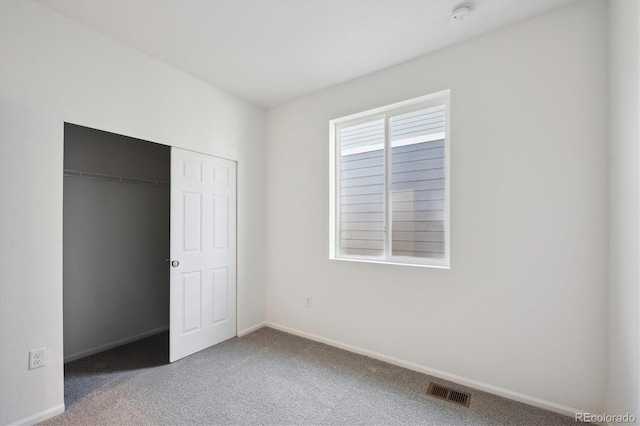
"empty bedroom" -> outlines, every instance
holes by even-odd
[[[129,0],[1,0],[0,5],[0,425],[402,425],[499,425],[640,424],[640,0]]]

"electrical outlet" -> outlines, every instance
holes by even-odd
[[[306,306],[307,308],[311,308],[311,297],[307,297],[306,300]]]
[[[38,349],[32,350],[29,353],[29,370],[45,366],[46,364],[46,348],[42,348]]]

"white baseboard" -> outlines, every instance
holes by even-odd
[[[436,377],[465,386],[479,390],[536,407],[574,418],[576,413],[584,413],[589,411],[584,410],[580,410],[524,394],[478,381],[424,366],[361,348],[285,326],[267,321],[266,326],[272,328],[352,352],[389,363],[398,366]]]
[[[266,326],[266,322],[261,323],[245,329],[241,331],[238,331],[237,336],[240,337],[244,336]]]
[[[22,419],[8,424],[12,426],[14,425],[19,426],[23,425],[28,426],[34,425],[40,422],[44,421],[64,412],[65,411],[65,407],[64,403],[62,403],[36,414]]]
[[[70,355],[66,355],[64,358],[64,363],[65,363],[88,356],[113,348],[145,338],[168,330],[169,326],[164,326],[122,339],[88,349],[80,351]]]

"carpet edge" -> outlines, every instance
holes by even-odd
[[[497,386],[442,371],[365,349],[310,333],[297,329],[272,322],[267,321],[265,326],[274,329],[322,343],[341,349],[389,363],[404,368],[436,377],[465,386],[532,406],[570,417],[575,419],[575,415],[579,413],[590,413],[586,410],[581,410],[528,395]]]

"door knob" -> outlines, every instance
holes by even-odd
[[[179,265],[179,261],[175,260],[171,261],[171,266],[174,267],[178,267]]]

